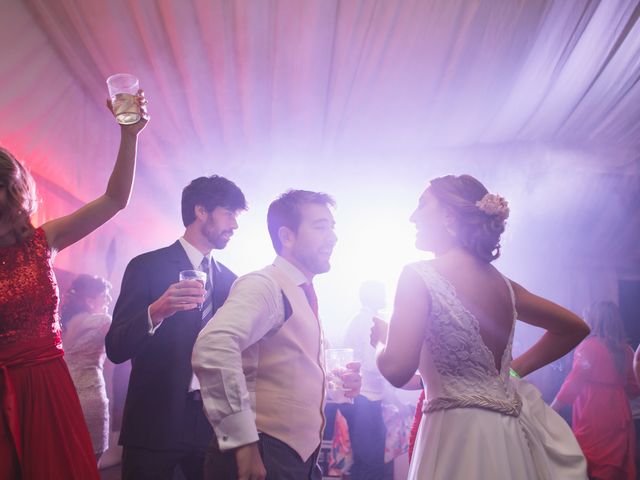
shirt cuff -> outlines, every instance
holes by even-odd
[[[152,336],[155,332],[161,325],[162,321],[156,325],[154,326],[151,318],[150,311],[150,306],[149,306],[147,311],[148,315],[148,324],[149,328],[148,331],[148,335]]]
[[[225,451],[237,448],[255,442],[259,440],[258,432],[255,423],[255,417],[252,410],[243,410],[234,414],[225,417],[218,425],[214,427],[220,451]]]

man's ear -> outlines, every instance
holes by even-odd
[[[278,236],[283,247],[290,248],[295,241],[295,233],[289,228],[285,226],[281,226],[278,230]]]
[[[200,205],[197,205],[194,207],[194,211],[196,219],[198,219],[202,221],[206,220],[207,216],[208,216],[208,212],[204,206]]]

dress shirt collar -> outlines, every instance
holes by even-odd
[[[274,260],[273,265],[279,268],[298,286],[307,283],[311,283],[303,273],[296,267],[291,263],[282,257],[278,255]]]
[[[200,266],[204,257],[204,255],[194,246],[187,241],[184,237],[180,237],[179,241],[186,253],[194,269],[198,269]],[[211,264],[219,273],[220,269],[217,263],[211,254],[210,251],[208,256]]]

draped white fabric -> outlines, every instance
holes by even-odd
[[[117,272],[133,252],[163,244],[178,233],[180,189],[194,176],[216,172],[234,178],[263,217],[263,203],[287,187],[306,187],[336,192],[350,191],[361,208],[365,197],[389,192],[385,205],[391,209],[397,190],[415,200],[431,175],[469,171],[512,199],[512,235],[506,241],[514,258],[507,269],[521,272],[564,261],[570,268],[558,282],[568,292],[554,294],[577,308],[596,291],[615,292],[615,278],[638,274],[640,261],[638,206],[640,129],[639,100],[640,44],[639,5],[637,1],[453,0],[237,0],[0,0],[0,142],[18,154],[35,173],[45,203],[40,220],[67,212],[103,189],[117,149],[118,130],[104,105],[106,76],[121,71],[137,75],[150,100],[151,122],[141,141],[139,170],[131,207],[112,224],[74,251],[105,252],[115,234],[120,242]],[[577,288],[575,269],[593,273],[579,282],[591,284]],[[69,256],[62,263],[79,270]],[[405,223],[410,210],[399,213]],[[337,197],[341,206],[351,199]]]

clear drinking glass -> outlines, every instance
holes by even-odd
[[[141,117],[141,113],[135,97],[139,89],[139,82],[137,78],[130,74],[121,73],[112,75],[106,80],[114,114],[118,123],[125,125],[133,124],[139,121]]]
[[[349,398],[344,395],[345,391],[341,377],[347,370],[347,364],[354,361],[354,350],[350,348],[330,348],[325,350],[325,363],[327,388],[329,400],[338,403],[353,403],[353,399]]]
[[[199,270],[185,270],[179,272],[179,281],[188,280],[195,280],[201,282],[203,287],[205,287],[207,279],[207,273]],[[198,304],[198,309],[202,309],[202,304]]]

